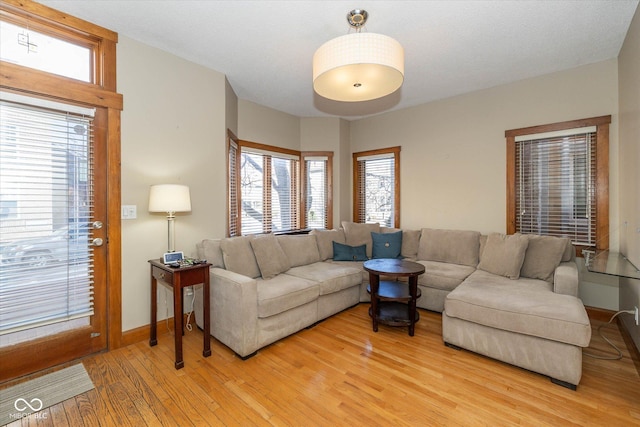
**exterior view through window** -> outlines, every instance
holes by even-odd
[[[353,154],[354,166],[354,221],[362,223],[376,223],[389,227],[399,227],[399,157],[400,147],[393,148]]]
[[[228,216],[228,235],[233,236],[253,234],[299,232],[301,228],[326,228],[332,226],[331,182],[333,152],[301,152],[262,144],[238,140],[229,130],[228,135],[228,178],[228,196],[227,200]]]
[[[5,94],[0,104],[0,258],[2,268],[0,278],[0,335],[3,343],[21,341],[16,332],[38,326],[43,326],[92,315],[92,250],[89,245],[92,208],[92,110],[86,110],[84,115],[73,111],[73,107],[64,112],[5,100],[11,94]],[[65,107],[59,103],[54,107]]]

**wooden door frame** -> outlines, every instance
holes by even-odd
[[[94,83],[86,83],[6,62],[0,61],[0,89],[30,96],[52,98],[73,103],[103,109],[105,118],[106,158],[106,185],[107,189],[106,200],[106,300],[106,349],[111,350],[120,347],[122,342],[121,249],[121,119],[120,115],[123,108],[123,96],[116,91],[116,55],[117,33],[111,31],[29,0],[1,0],[0,5],[0,13],[38,21],[44,25],[49,25],[59,31],[65,31],[95,38],[100,45],[95,54],[101,58],[95,62],[101,67],[95,70]],[[13,378],[53,366],[63,359],[66,349],[46,349],[51,358],[47,365],[32,366],[29,373],[14,371],[9,374],[10,369],[3,369],[3,372]],[[32,351],[44,350],[47,343],[46,339],[38,342]],[[10,378],[2,375],[1,381]]]

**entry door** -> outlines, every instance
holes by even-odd
[[[106,200],[106,110],[85,108],[2,93],[0,111],[0,280],[0,382],[67,362],[107,348],[106,274],[107,245]]]

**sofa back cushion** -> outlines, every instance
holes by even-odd
[[[576,257],[576,250],[570,239],[566,239],[567,241],[567,246],[564,253],[562,257],[562,262],[574,261]]]
[[[476,267],[479,260],[479,241],[480,233],[475,231],[459,230],[450,230],[425,228],[421,230],[420,242],[417,257],[420,260],[445,262]]]
[[[402,257],[414,260],[417,258],[421,233],[421,230],[403,230],[402,245],[401,253]]]
[[[259,277],[261,273],[259,268],[250,242],[253,236],[240,236],[238,237],[226,238],[221,240],[220,245],[222,251],[225,269],[248,277],[255,278]]]
[[[199,243],[197,245],[197,255],[199,259],[203,259],[210,263],[212,267],[225,268],[224,263],[223,256],[221,248],[221,239],[204,239]]]
[[[366,254],[368,258],[372,258],[372,239],[371,232],[380,233],[380,227],[379,223],[358,223],[343,221],[342,226],[344,230],[346,242],[347,245],[354,246],[366,245]]]
[[[263,279],[267,280],[290,269],[291,265],[286,254],[273,234],[266,234],[257,236],[250,240],[253,251]]]
[[[550,236],[528,235],[529,243],[521,270],[520,275],[524,277],[544,280],[552,284],[555,270],[563,259],[565,255],[566,251],[569,246],[573,249],[569,238],[562,238]]]
[[[320,259],[322,261],[333,258],[334,255],[333,250],[333,241],[343,244],[346,243],[345,235],[343,229],[323,230],[313,229],[310,234],[316,237]]]
[[[291,267],[294,267],[311,264],[320,261],[320,253],[319,255],[317,240],[315,235],[285,235],[276,237],[288,259]]]
[[[478,266],[478,269],[486,271],[490,273],[514,279],[519,279],[521,270],[529,242],[528,236],[517,233],[511,235],[507,235],[496,233],[491,233],[487,237]]]

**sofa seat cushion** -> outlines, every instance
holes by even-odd
[[[319,262],[303,266],[295,267],[287,271],[286,275],[289,275],[317,282],[319,287],[319,295],[325,295],[340,291],[351,287],[360,285],[362,282],[362,277],[361,270],[349,265],[335,263]]]
[[[474,267],[435,261],[422,261],[418,260],[417,262],[425,266],[425,273],[418,277],[418,284],[424,286],[449,291],[454,289],[476,270]]]
[[[257,285],[258,311],[258,318],[264,318],[272,316],[318,299],[319,293],[319,287],[317,282],[285,274],[280,274],[269,280],[256,279]]]
[[[533,279],[520,279],[516,281],[479,270],[477,270],[445,298],[445,311],[448,316],[503,330],[529,335],[583,347],[588,347],[591,336],[591,326],[584,306],[578,298],[567,295],[557,294],[550,290],[547,282]]]

